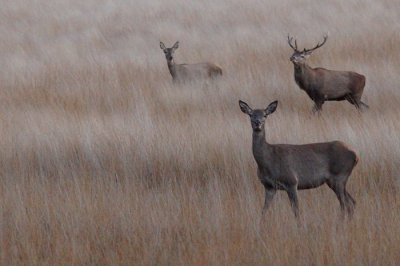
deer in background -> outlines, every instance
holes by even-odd
[[[288,37],[288,43],[294,52],[290,59],[294,66],[294,75],[296,84],[307,93],[309,97],[313,100],[315,104],[312,110],[313,113],[321,111],[325,101],[338,101],[347,100],[357,108],[361,107],[365,109],[370,108],[360,100],[365,86],[365,76],[352,71],[334,71],[321,68],[314,68],[309,67],[306,61],[313,51],[324,45],[329,35],[324,34],[324,41],[320,44],[318,43],[313,49],[305,49],[302,51],[297,50],[297,42],[295,39],[295,46],[292,45],[292,38]]]
[[[176,42],[172,48],[166,48],[164,44],[160,41],[160,47],[164,52],[167,60],[168,68],[172,77],[174,83],[189,80],[194,80],[198,78],[205,78],[203,77],[213,78],[222,75],[222,68],[215,63],[207,62],[200,63],[194,64],[176,64],[174,60],[173,55],[175,51],[179,46],[179,42]]]
[[[346,183],[353,169],[359,160],[357,152],[343,142],[338,141],[300,145],[280,144],[274,145],[267,143],[265,136],[265,123],[267,116],[271,114],[277,109],[278,101],[273,102],[265,109],[252,109],[244,102],[239,100],[239,105],[242,112],[250,116],[251,125],[253,130],[252,148],[254,157],[258,167],[258,176],[265,189],[265,201],[263,211],[263,216],[268,209],[274,196],[278,190],[283,190],[287,192],[295,217],[299,219],[298,196],[298,190],[311,189],[326,184],[333,190],[339,200],[343,219],[347,213],[351,217],[353,214],[356,202],[346,190]]]

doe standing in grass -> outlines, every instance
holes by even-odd
[[[313,113],[321,111],[325,101],[339,101],[346,100],[358,108],[368,109],[367,105],[360,100],[365,86],[365,76],[352,71],[334,71],[321,68],[314,68],[309,67],[306,61],[313,51],[324,45],[329,35],[324,35],[324,41],[320,44],[318,43],[313,49],[305,49],[302,51],[297,50],[297,43],[295,39],[295,46],[292,45],[292,38],[288,37],[288,43],[294,52],[290,59],[294,66],[294,75],[296,84],[307,93],[310,98],[314,101]]]
[[[160,48],[164,51],[166,58],[169,70],[172,77],[174,83],[191,80],[195,80],[201,78],[213,78],[222,75],[222,68],[215,63],[207,62],[192,64],[179,64],[175,63],[173,56],[174,52],[179,46],[179,42],[176,42],[172,48],[166,48],[164,44],[160,41]]]
[[[251,125],[253,130],[253,137],[252,146],[253,154],[258,166],[258,176],[265,189],[265,201],[263,211],[263,216],[268,209],[277,190],[283,190],[287,192],[295,216],[299,219],[298,194],[297,190],[310,189],[326,184],[333,190],[339,200],[343,218],[347,214],[351,217],[354,211],[356,202],[346,190],[346,183],[352,171],[359,159],[357,152],[349,146],[342,142],[338,141],[300,145],[280,144],[273,145],[266,142],[265,134],[265,123],[267,116],[271,114],[277,109],[278,101],[273,102],[265,109],[252,109],[244,102],[239,100],[239,105],[242,112],[250,116]]]

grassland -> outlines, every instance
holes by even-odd
[[[400,260],[400,181],[399,177],[400,137],[400,43],[398,1],[268,1],[183,1],[139,0],[135,1],[1,0],[0,17],[0,265],[396,265]],[[334,193],[326,187],[300,192],[300,211],[304,220],[304,227],[298,228],[285,193],[278,193],[264,223],[260,223],[264,190],[256,175],[256,165],[251,153],[251,128],[248,119],[238,108],[239,98],[256,107],[266,107],[272,100],[279,100],[279,108],[267,121],[267,138],[270,143],[304,143],[340,140],[359,150],[361,159],[348,181],[348,190],[357,202],[354,220],[341,224],[338,217],[340,208]],[[313,103],[295,84],[289,58],[292,52],[286,41],[287,32],[297,36],[299,48],[315,46],[327,30],[330,35],[327,43],[310,57],[309,64],[336,70],[353,70],[368,77],[362,100],[371,107],[368,113],[360,113],[347,102],[326,102],[321,117],[309,115]],[[224,67],[224,77],[216,82],[205,81],[173,86],[165,58],[159,47],[160,40],[170,47],[177,41],[181,42],[174,59],[179,63],[213,61]]]

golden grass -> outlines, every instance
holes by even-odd
[[[400,261],[399,249],[400,186],[398,165],[400,150],[400,114],[399,41],[397,2],[367,3],[359,0],[330,2],[248,1],[127,1],[22,1],[2,2],[0,21],[0,58],[2,69],[0,76],[0,265],[394,265]],[[256,165],[251,153],[251,128],[247,117],[240,112],[238,104],[240,98],[256,108],[265,107],[274,100],[279,100],[278,110],[267,119],[267,138],[270,143],[304,143],[342,140],[359,151],[361,159],[348,181],[348,190],[357,202],[354,219],[346,224],[338,221],[339,204],[333,192],[326,187],[300,192],[300,210],[306,226],[298,228],[285,193],[278,193],[264,224],[260,223],[264,192],[256,176]],[[371,111],[361,114],[347,102],[330,102],[325,104],[322,116],[311,116],[312,101],[294,84],[293,67],[289,60],[292,51],[286,41],[287,32],[297,36],[299,47],[310,47],[321,41],[324,30],[331,33],[327,43],[310,57],[310,65],[339,70],[354,70],[368,77],[363,99]],[[198,82],[176,86],[172,84],[159,41],[169,46],[180,40],[180,47],[175,54],[177,63],[213,61],[224,67],[224,77],[216,82]]]

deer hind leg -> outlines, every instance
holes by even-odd
[[[360,101],[359,105],[362,109],[366,110],[369,109],[369,106],[361,101]]]
[[[353,198],[346,190],[346,188],[344,188],[345,197],[346,201],[346,210],[350,218],[353,216],[356,203],[356,202]]]
[[[362,102],[361,99],[361,95],[356,95],[350,94],[346,96],[345,99],[356,107],[357,109],[361,108],[365,110],[369,109],[369,106]]]
[[[289,187],[287,190],[287,191],[291,206],[296,218],[299,219],[299,212],[298,199],[297,186],[293,187]]]
[[[353,212],[355,203],[355,201],[346,190],[345,187],[345,182],[341,182],[337,180],[332,180],[334,181],[327,182],[328,186],[333,190],[337,197],[339,201],[341,210],[341,216],[343,220],[347,211],[350,217],[351,216]]]

